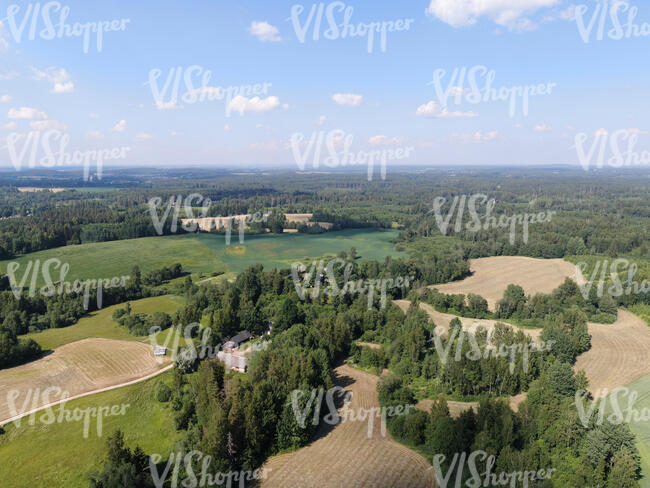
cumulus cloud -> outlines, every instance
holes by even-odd
[[[55,83],[51,92],[52,93],[58,94],[63,93],[72,93],[74,90],[74,83],[72,82],[67,82],[63,83]]]
[[[649,134],[648,133],[648,131],[643,130],[639,128],[629,128],[625,130],[630,134],[637,135]]]
[[[594,132],[594,136],[598,137],[601,136],[606,136],[608,135],[608,131],[604,128],[600,128]]]
[[[283,39],[279,36],[279,30],[274,26],[265,21],[259,22],[253,21],[248,29],[250,34],[255,36],[262,42],[278,42]]]
[[[537,124],[539,125],[535,125],[533,129],[537,132],[547,132],[552,130],[552,127],[546,124]]]
[[[63,68],[48,67],[44,70],[40,70],[32,66],[31,68],[33,75],[33,79],[38,80],[44,80],[50,82],[53,86],[51,92],[56,94],[65,93],[72,93],[74,90],[74,83],[70,79],[69,73]]]
[[[418,116],[424,117],[447,118],[471,118],[476,117],[479,115],[472,111],[463,112],[461,111],[450,111],[446,108],[441,109],[440,105],[434,101],[430,101],[418,107],[416,114]]]
[[[390,138],[384,135],[377,135],[369,138],[368,142],[370,146],[391,145],[400,145],[404,143],[404,139],[400,137],[394,137]]]
[[[484,132],[479,130],[479,131],[469,134],[458,134],[456,133],[452,134],[450,139],[452,143],[460,142],[461,143],[479,143],[489,141],[496,139],[498,135],[498,131]]]
[[[86,136],[89,138],[97,139],[102,138],[105,136],[99,131],[95,130],[90,130],[86,132]]]
[[[358,94],[344,93],[338,93],[331,96],[332,100],[339,105],[348,106],[358,106],[361,104],[363,96]]]
[[[169,135],[172,137],[176,137],[178,135],[176,131],[172,130],[173,131],[170,131]]]
[[[138,140],[149,140],[154,138],[154,136],[148,133],[139,133],[134,137]]]
[[[23,107],[18,108],[20,109],[11,108],[8,113],[8,119],[46,119],[48,115],[33,108]]]
[[[224,127],[224,131],[228,131],[227,132],[232,130],[231,126],[227,124]]]
[[[184,107],[172,101],[167,102],[157,101],[155,103],[157,109],[160,110],[172,110],[181,109]]]
[[[0,80],[10,80],[15,78],[20,75],[19,74],[18,72],[14,71],[4,71],[0,70]]]
[[[561,0],[430,0],[426,13],[436,17],[442,21],[454,27],[461,27],[475,24],[480,17],[486,16],[499,25],[514,29],[525,30],[531,27],[529,19],[524,18],[524,15],[531,14],[544,7],[551,7],[558,4]]]
[[[59,121],[51,119],[52,120],[34,121],[30,122],[30,127],[34,130],[41,131],[52,130],[67,131],[67,125]]]
[[[126,130],[127,124],[126,120],[121,120],[110,130],[113,132],[123,132]]]
[[[3,95],[1,96],[0,97],[0,103],[6,103],[12,100],[12,97],[8,95]]]
[[[2,128],[2,129],[9,130],[17,130],[18,126],[16,122],[10,122],[8,123],[3,125]]]
[[[238,112],[242,115],[246,112],[266,112],[277,108],[280,104],[279,98],[275,96],[270,96],[263,99],[259,97],[248,98],[241,95],[238,95],[231,100],[229,104],[229,111],[234,111]]]
[[[321,115],[318,120],[314,122],[314,125],[319,126],[323,126],[326,120],[326,116],[325,115]]]

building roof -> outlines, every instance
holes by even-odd
[[[252,334],[248,331],[244,331],[231,338],[229,342],[232,342],[238,345],[252,338]]]

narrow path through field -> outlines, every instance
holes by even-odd
[[[382,437],[380,422],[376,421],[369,436],[368,421],[342,422],[309,445],[297,451],[273,457],[263,466],[271,470],[269,476],[263,483],[262,487],[341,488],[391,488],[433,487],[435,478],[431,464],[422,456],[393,440],[388,432]],[[342,364],[335,371],[337,383],[353,394],[349,408],[356,412],[359,408],[368,409],[379,406],[376,390],[377,377]]]

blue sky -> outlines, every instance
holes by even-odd
[[[577,3],[558,0],[430,0],[403,2],[350,1],[337,3],[352,9],[351,24],[412,19],[407,30],[387,33],[387,49],[383,53],[376,41],[373,53],[368,53],[366,36],[331,40],[322,36],[328,25],[323,21],[318,41],[312,39],[314,28],[309,28],[302,44],[290,18],[295,1],[204,0],[189,2],[88,2],[74,1],[51,4],[50,8],[69,7],[68,24],[128,19],[124,30],[104,33],[101,53],[92,40],[87,54],[79,37],[29,40],[29,18],[20,40],[11,28],[8,8],[16,4],[15,22],[22,23],[30,2],[4,3],[0,8],[0,17],[4,17],[0,45],[0,137],[6,141],[9,135],[51,129],[66,131],[69,151],[129,147],[128,155],[117,164],[166,166],[215,165],[234,167],[297,166],[289,143],[292,134],[339,130],[353,137],[353,151],[412,146],[411,157],[394,164],[447,164],[498,165],[579,164],[574,146],[575,134],[629,129],[638,135],[638,150],[650,150],[649,48],[650,36],[596,39],[596,31],[585,44],[574,16]],[[519,110],[511,117],[505,101],[450,103],[445,111],[431,81],[437,68],[448,71],[442,85],[446,90],[453,70],[477,66],[493,70],[495,88],[555,83],[550,94],[531,97],[527,116]],[[212,73],[206,88],[271,84],[259,97],[241,96],[235,101],[229,117],[224,99],[190,104],[167,97],[156,102],[149,80],[151,70],[160,70],[159,87],[174,68],[184,74],[191,65]],[[650,5],[640,1],[628,4],[619,16],[625,24],[630,7],[638,7],[635,24],[650,23]],[[585,0],[585,23],[605,4]],[[13,165],[6,146],[0,152],[0,167]],[[303,25],[314,3],[303,3],[304,9],[298,20]],[[36,33],[46,27],[42,17],[38,18]],[[608,17],[604,33],[613,27]],[[340,25],[344,14],[334,17]],[[50,16],[56,24],[59,13]]]

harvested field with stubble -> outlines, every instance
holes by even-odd
[[[324,431],[309,445],[297,451],[273,457],[263,467],[271,469],[262,485],[266,488],[281,487],[321,488],[325,487],[414,488],[435,486],[435,476],[430,462],[417,453],[393,440],[388,432],[382,438],[380,423],[375,421],[370,438],[367,421],[348,422],[339,424],[328,432]],[[379,406],[376,390],[377,377],[344,365],[336,368],[337,383],[353,394],[349,409],[368,409]]]
[[[436,288],[443,294],[477,294],[484,297],[488,302],[489,309],[494,311],[497,301],[502,298],[504,292],[509,284],[516,284],[522,287],[526,294],[549,293],[559,286],[568,277],[576,281],[582,276],[573,264],[561,259],[540,259],[517,256],[499,256],[472,260],[470,267],[473,275],[463,280],[445,284],[428,286],[432,289]]]
[[[42,394],[30,399],[26,402],[29,394],[38,388],[42,392],[49,387],[58,387],[70,397],[136,380],[157,372],[169,364],[169,359],[165,358],[159,363],[154,356],[150,344],[135,342],[93,338],[78,341],[61,346],[48,355],[38,360],[19,366],[0,371],[0,422],[9,419],[14,415],[40,407],[48,403]],[[18,411],[13,414],[8,401],[8,393],[14,389],[20,392],[13,404]],[[48,402],[55,402],[63,398],[53,393]]]
[[[591,349],[578,357],[574,369],[578,370],[584,369],[589,380],[589,390],[597,398],[607,395],[612,389],[626,385],[650,373],[650,329],[642,319],[627,311],[618,309],[618,320],[613,324],[601,324],[589,323],[588,327],[591,335]]]

